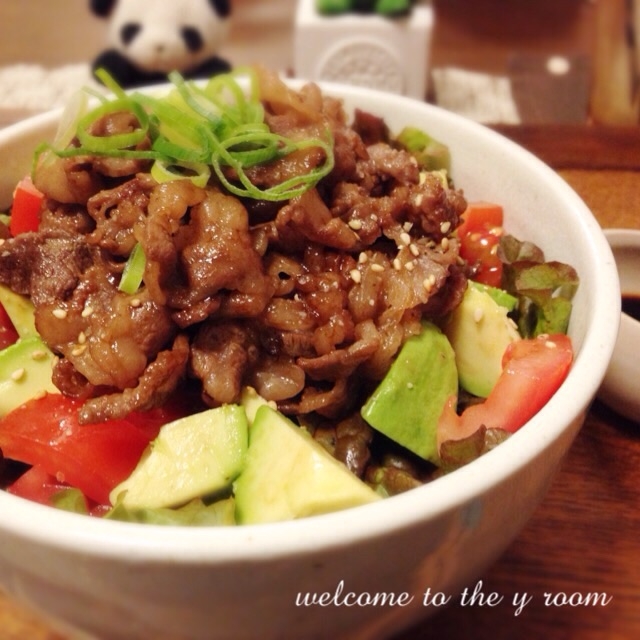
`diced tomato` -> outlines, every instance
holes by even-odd
[[[461,243],[460,254],[468,263],[476,269],[474,280],[491,286],[500,287],[502,278],[502,264],[497,254],[497,249],[503,230],[503,208],[499,205],[486,202],[469,203],[462,217],[462,222],[456,232]]]
[[[4,307],[0,304],[0,350],[1,350],[15,343],[18,339],[18,334],[11,320]]]
[[[133,413],[123,419],[111,420],[100,423],[81,425],[78,421],[78,411],[82,402],[57,394],[48,394],[43,397],[31,400],[0,419],[0,449],[5,457],[36,466],[60,482],[79,489],[88,498],[99,504],[108,504],[110,491],[133,471],[147,445],[156,437],[161,426],[185,414],[182,404],[172,404],[145,412]]]
[[[12,484],[7,488],[7,492],[45,505],[51,505],[51,500],[54,495],[68,486],[60,482],[53,476],[40,466],[33,466],[24,473]]]
[[[561,385],[567,375],[573,360],[573,352],[570,338],[562,334],[552,335],[542,335],[535,338],[519,340],[510,344],[505,351],[502,373],[487,399],[482,403],[469,406],[458,416],[455,409],[455,398],[451,398],[440,418],[438,426],[438,445],[448,440],[461,440],[471,435],[481,426],[515,432],[542,408]]]
[[[41,209],[44,198],[43,194],[34,186],[30,177],[25,177],[19,182],[14,191],[9,224],[10,231],[13,236],[30,231],[37,231],[39,226]]]

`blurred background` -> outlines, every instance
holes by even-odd
[[[610,124],[635,124],[639,118],[635,89],[637,83],[634,38],[634,0],[437,0],[424,2],[433,8],[435,19],[430,45],[426,99],[484,122],[526,123],[595,121]],[[64,99],[75,83],[82,83],[88,64],[105,46],[107,22],[91,13],[88,0],[0,0],[0,125],[16,119],[31,110],[38,110]],[[220,51],[234,66],[258,61],[295,76],[294,42],[296,0],[234,0],[229,36]]]

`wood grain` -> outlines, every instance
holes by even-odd
[[[559,170],[566,169],[595,170],[640,170],[640,128],[629,126],[583,125],[571,124],[546,124],[542,126],[533,124],[515,125],[495,125],[493,128],[531,151],[546,163]],[[591,190],[587,189],[585,193],[586,197],[592,196]]]

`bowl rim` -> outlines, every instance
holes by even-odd
[[[565,382],[546,405],[520,430],[494,450],[456,471],[406,493],[371,504],[294,521],[232,527],[185,527],[128,523],[104,520],[57,510],[0,491],[0,535],[18,536],[43,545],[96,557],[108,558],[125,562],[164,561],[187,563],[228,563],[319,552],[323,548],[342,546],[405,528],[472,503],[480,496],[511,477],[520,468],[536,458],[587,410],[603,378],[615,345],[620,299],[613,255],[602,230],[585,203],[559,175],[534,155],[503,135],[483,125],[441,108],[415,99],[366,88],[319,82],[322,91],[358,102],[374,99],[380,104],[419,110],[437,121],[445,122],[494,146],[505,153],[515,154],[537,178],[557,191],[580,226],[599,265],[594,277],[593,292],[599,302],[574,364]],[[64,109],[57,109],[27,119],[0,131],[0,146],[24,136],[35,128],[55,125]],[[296,88],[306,83],[305,79],[287,81]]]

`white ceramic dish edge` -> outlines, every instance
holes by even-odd
[[[580,198],[549,168],[505,138],[460,117],[414,101],[361,89],[323,85],[327,93],[338,92],[345,97],[347,106],[366,103],[371,111],[384,115],[393,131],[403,122],[419,123],[429,120],[434,135],[449,144],[448,136],[452,131],[459,142],[451,146],[453,161],[452,175],[471,200],[497,198],[505,205],[507,228],[519,237],[533,239],[544,246],[548,257],[564,260],[571,251],[570,238],[574,233],[596,261],[581,261],[580,276],[595,282],[589,300],[584,290],[579,290],[576,301],[577,312],[572,319],[571,334],[577,348],[576,362],[565,384],[525,428],[495,450],[467,467],[417,490],[377,504],[310,519],[275,525],[210,530],[154,527],[101,521],[56,511],[0,493],[0,512],[3,520],[1,538],[28,538],[47,547],[55,547],[63,555],[97,557],[106,562],[129,562],[132,568],[155,562],[205,565],[281,559],[318,554],[327,549],[338,551],[351,543],[363,543],[372,538],[384,538],[424,520],[442,521],[444,529],[451,526],[451,514],[462,510],[470,518],[477,506],[481,511],[488,501],[480,496],[502,493],[504,485],[526,468],[531,476],[531,494],[523,497],[522,516],[512,523],[510,534],[492,549],[482,565],[495,558],[521,526],[548,485],[549,477],[537,479],[533,470],[557,466],[572,441],[599,386],[614,345],[619,317],[619,292],[611,285],[615,266],[609,245],[594,218]],[[0,195],[4,195],[28,167],[30,156],[25,157],[25,139],[35,147],[45,133],[50,138],[59,113],[38,116],[0,133],[0,148],[11,151],[11,158],[4,165],[0,180]],[[530,176],[549,187],[558,206],[568,207],[572,212],[561,228],[549,229],[545,236],[534,218],[511,225],[511,215]],[[517,163],[505,160],[503,185],[495,186],[495,168],[483,162],[485,147],[499,148],[507,159],[515,151]],[[535,211],[537,203],[533,194],[527,202],[527,210]],[[571,428],[554,418],[558,413],[568,418]],[[482,564],[469,562],[468,575],[479,569]],[[561,440],[553,455],[546,461],[546,451]],[[47,527],[35,530],[32,521],[46,521]],[[25,583],[16,577],[16,590],[28,590]],[[581,389],[579,402],[573,396],[576,389]],[[372,95],[377,107],[369,107]],[[599,311],[585,313],[597,305]],[[475,141],[465,146],[464,138]],[[173,550],[167,558],[167,544]]]

